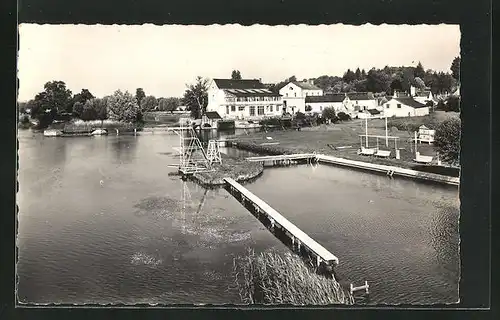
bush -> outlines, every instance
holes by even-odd
[[[305,107],[305,111],[308,112],[309,112],[313,109],[312,108],[310,105],[306,105]]]
[[[449,163],[453,165],[459,164],[460,160],[460,146],[461,126],[461,122],[459,118],[452,117],[443,121],[436,129],[434,140],[435,138],[434,144],[442,160]]]
[[[343,112],[339,112],[337,116],[340,121],[347,121],[351,120],[351,116],[348,114]]]
[[[281,124],[281,119],[277,117],[272,117],[270,118],[264,119],[260,121],[260,124],[266,126],[280,126]]]
[[[297,112],[295,116],[296,119],[298,120],[302,120],[306,119],[307,116],[303,113],[301,112]]]
[[[324,305],[333,304],[354,304],[353,297],[342,289],[339,283],[334,279],[328,279],[317,274],[308,268],[300,258],[290,253],[282,255],[272,252],[267,252],[256,255],[252,249],[246,256],[235,259],[233,265],[234,271],[233,276],[242,302],[256,304]]]
[[[322,117],[326,119],[333,120],[331,121],[335,122],[334,120],[338,119],[336,115],[335,109],[330,107],[326,107],[328,108],[324,108],[322,112]]]

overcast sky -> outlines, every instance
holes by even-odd
[[[159,97],[182,96],[187,82],[191,83],[198,75],[209,78],[230,78],[233,69],[239,69],[243,78],[261,79],[266,83],[278,82],[293,75],[299,79],[329,75],[341,75],[348,69],[363,68],[367,70],[373,67],[416,65],[420,60],[425,68],[448,72],[454,57],[460,55],[460,31],[458,25],[411,26],[407,25],[355,26],[337,25],[305,26],[267,26],[257,25],[248,27],[236,25],[192,26],[173,25],[169,26],[83,25],[44,25],[22,24],[20,28],[20,35],[18,68],[20,83],[19,100],[24,101],[33,98],[36,93],[43,91],[44,82],[61,79],[75,93],[86,87],[96,96],[101,97],[113,93],[116,89],[127,90],[135,93],[135,88],[142,87],[148,95]]]

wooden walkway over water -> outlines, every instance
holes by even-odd
[[[281,229],[291,240],[295,244],[300,248],[305,249],[308,253],[316,258],[316,262],[318,266],[322,263],[327,265],[334,266],[339,263],[339,259],[289,221],[278,212],[258,197],[234,180],[230,178],[223,178],[229,191],[240,203],[250,202],[259,216],[263,215],[270,221],[272,226],[275,228]]]

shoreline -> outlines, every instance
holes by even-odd
[[[357,159],[349,159],[349,157],[340,157],[335,155],[318,153],[318,160],[323,163],[345,167],[349,167],[353,169],[386,174],[392,177],[392,175],[424,181],[429,181],[459,186],[460,176],[456,176],[420,170],[415,170],[415,168],[421,168],[424,166],[418,164],[412,165],[401,166],[395,161],[383,161],[393,159],[384,159],[370,158],[371,162],[367,161],[361,161]],[[263,146],[253,142],[242,141],[236,139],[231,141],[231,146],[241,150],[250,151],[264,155],[284,155],[298,153],[285,147],[270,145]],[[447,167],[428,166],[430,168],[437,169],[442,168],[450,169]],[[303,150],[310,154],[310,150]]]

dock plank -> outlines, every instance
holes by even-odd
[[[289,232],[305,246],[322,258],[324,261],[332,261],[338,265],[339,259],[325,248],[310,237],[269,205],[233,179],[229,178],[223,178],[228,183],[256,205],[275,221],[275,223],[286,229]]]

